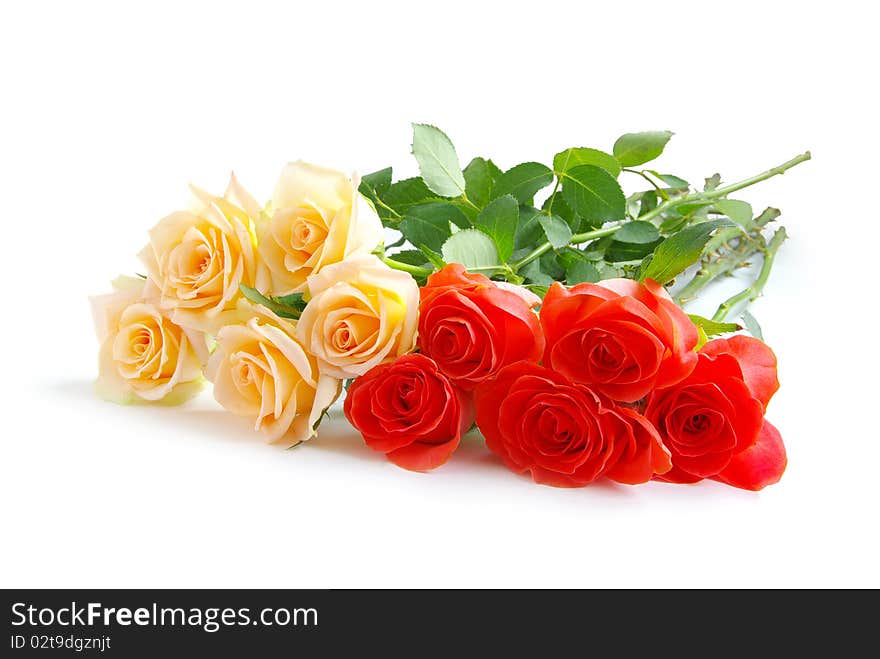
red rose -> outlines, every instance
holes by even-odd
[[[500,457],[510,469],[518,473],[529,471],[536,482],[563,487],[583,486],[603,476],[627,484],[642,483],[671,468],[670,457],[653,426],[636,410],[618,406],[609,399],[548,369],[529,362],[519,362],[503,368],[494,379],[483,384],[476,391],[476,418],[488,447]]]
[[[697,367],[686,379],[667,389],[657,391],[649,397],[645,415],[654,423],[672,454],[673,469],[657,479],[678,483],[695,482],[705,478],[712,478],[745,489],[757,490],[778,481],[784,471],[787,461],[780,434],[763,416],[767,404],[779,385],[776,375],[776,359],[769,347],[756,339],[744,336],[710,341],[699,351]]]
[[[684,312],[672,300],[662,286],[651,280],[641,283],[626,279],[610,279],[597,284],[579,284],[569,289],[557,283],[552,285],[544,299],[540,317],[546,339],[543,364],[618,401],[635,402],[657,387],[666,387],[686,377],[694,368],[697,358],[694,350],[698,341],[697,329]]]
[[[472,405],[438,369],[434,361],[421,354],[407,354],[390,363],[377,366],[354,380],[349,389],[344,405],[345,416],[353,426],[361,432],[368,446],[386,454],[387,458],[399,466],[416,471],[430,470],[444,464],[459,444],[461,435],[469,429],[473,421]]]
[[[469,274],[460,264],[450,264],[428,278],[427,283],[421,290],[420,315],[418,332],[421,351],[436,361],[441,371],[463,389],[469,390],[496,373],[506,365],[520,360],[539,361],[544,348],[544,340],[538,318],[522,295],[500,288],[483,275]]]
[[[699,351],[708,355],[728,354],[737,359],[743,374],[743,378],[753,395],[760,400],[765,411],[771,398],[779,388],[776,357],[772,350],[764,343],[757,339],[742,335],[737,335],[727,339],[715,339],[707,343]]]

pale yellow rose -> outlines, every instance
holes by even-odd
[[[316,356],[322,371],[340,379],[352,378],[363,374],[378,364],[389,361],[412,350],[415,346],[419,297],[419,290],[415,281],[409,274],[389,268],[374,255],[359,255],[322,269],[320,273],[309,277],[308,288],[311,297],[297,324],[297,336],[306,349]]]
[[[181,403],[199,391],[203,383],[202,365],[209,356],[204,333],[178,326],[154,304],[144,300],[145,280],[121,276],[114,283],[115,293],[90,297],[97,336],[100,343],[98,391],[103,397],[118,403],[128,403],[142,401],[160,401],[167,404]]]
[[[358,193],[359,177],[351,179],[342,173],[298,161],[287,165],[282,172],[271,201],[270,214],[258,223],[260,265],[256,288],[265,294],[281,296],[305,291],[308,276],[318,273],[322,268],[356,254],[371,252],[383,239],[382,224],[375,211]]]
[[[217,345],[208,362],[205,375],[213,382],[215,399],[229,412],[254,419],[255,428],[264,434],[268,442],[291,446],[313,437],[323,412],[339,397],[341,381],[320,372],[315,358],[307,353],[294,337],[295,322],[282,319],[263,307],[240,300],[235,311],[222,314],[223,325],[216,337]]]
[[[217,197],[192,186],[196,202],[191,210],[175,212],[161,220],[150,232],[150,242],[139,255],[149,274],[148,297],[155,297],[159,307],[170,312],[172,320],[181,325],[211,332],[217,329],[216,318],[222,311],[233,308],[240,295],[240,284],[254,286],[256,272],[255,221],[260,212],[259,206],[232,175],[225,196]]]

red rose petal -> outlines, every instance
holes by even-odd
[[[709,342],[704,345],[700,352],[712,355],[725,353],[733,355],[739,362],[745,382],[751,391],[753,396],[761,402],[765,410],[770,400],[779,387],[779,383],[777,375],[777,359],[771,348],[763,342],[755,338],[742,335],[737,335],[727,339],[717,339]]]
[[[484,276],[468,274],[460,264],[450,264],[429,277],[427,284],[421,290],[420,316],[418,332],[420,349],[423,353],[437,362],[442,372],[461,388],[470,390],[508,364],[521,360],[539,361],[544,349],[544,339],[540,321],[522,295],[500,288]]]
[[[411,471],[428,471],[443,465],[457,448],[460,442],[460,437],[455,437],[444,443],[440,444],[427,444],[416,442],[385,454],[387,458],[396,465]]]
[[[617,462],[606,474],[610,479],[626,484],[637,484],[649,481],[655,473],[667,473],[672,467],[671,456],[669,451],[663,444],[657,431],[651,423],[642,415],[630,408],[618,407],[616,413],[628,420],[631,427],[635,444],[633,451],[620,457]]]
[[[780,480],[787,466],[787,456],[780,432],[771,423],[765,420],[757,441],[748,449],[733,456],[727,467],[713,479],[732,486],[749,490],[757,491]]]
[[[546,342],[543,363],[619,402],[635,402],[657,387],[667,387],[687,377],[696,365],[697,328],[681,308],[675,305],[663,287],[650,280],[644,283],[614,279],[595,284],[579,284],[569,289],[557,283],[552,285],[545,296],[540,315]],[[605,368],[590,368],[600,361]]]
[[[679,484],[692,484],[704,480],[702,477],[691,474],[674,466],[668,471],[662,474],[656,474],[653,478],[653,480],[664,482]]]
[[[459,443],[461,434],[469,428],[473,419],[473,406],[469,396],[463,396],[441,372],[435,362],[423,354],[408,354],[398,358],[392,363],[379,365],[352,382],[344,404],[345,417],[361,433],[368,447],[386,454],[389,460],[407,469],[422,471],[432,469],[446,462]]]

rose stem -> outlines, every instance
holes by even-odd
[[[705,249],[706,257],[700,268],[694,276],[678,293],[676,300],[679,305],[683,305],[695,298],[698,292],[718,277],[725,274],[738,267],[762,247],[763,241],[760,236],[759,230],[781,214],[776,208],[766,208],[754,221],[755,227],[750,234],[744,235],[739,226],[719,230],[707,244]],[[729,243],[735,240],[739,241],[734,247],[730,247]],[[721,252],[721,248],[728,248],[727,252]]]
[[[711,320],[722,323],[732,310],[744,302],[747,304],[755,300],[761,293],[770,275],[776,253],[787,237],[785,227],[780,227],[772,236],[764,251],[764,259],[758,276],[753,284],[739,293],[729,298],[721,304]]]
[[[418,277],[426,277],[432,274],[435,270],[400,262],[380,255],[380,260],[390,267],[394,269],[409,273]]]
[[[811,155],[808,151],[778,166],[756,175],[735,183],[712,190],[692,193],[671,199],[659,205],[638,218],[643,221],[651,220],[661,214],[670,207],[683,203],[695,201],[709,200],[725,196],[731,193],[784,173],[796,165],[811,159]]]
[[[681,289],[676,297],[677,303],[682,306],[693,300],[702,289],[717,278],[741,266],[760,249],[760,243],[752,237],[744,238],[740,232],[740,242],[728,252],[721,254],[715,259],[703,264],[691,280]]]
[[[811,159],[811,153],[807,151],[780,165],[738,182],[709,191],[696,192],[684,195],[667,200],[638,218],[641,221],[649,221],[661,214],[671,207],[688,202],[713,199],[718,198],[784,173],[795,166]],[[572,236],[569,244],[576,244],[614,233],[625,223],[619,225]],[[544,242],[534,250],[512,265],[514,272],[526,265],[539,257],[551,249],[550,242]]]
[[[622,224],[608,227],[573,235],[569,242],[570,245],[578,244],[590,241],[594,239],[610,235],[614,233],[621,228]],[[513,270],[517,271],[522,267],[533,261],[541,256],[552,248],[550,242],[544,242],[527,255],[513,264],[512,265]]]

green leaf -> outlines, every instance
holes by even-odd
[[[749,228],[752,226],[753,212],[751,205],[747,202],[741,200],[727,199],[716,200],[714,204],[715,209],[728,217],[742,227]]]
[[[388,257],[396,261],[410,265],[421,266],[431,263],[422,250],[417,249],[411,250],[404,250],[393,254],[389,254]]]
[[[592,165],[579,165],[567,171],[563,176],[562,191],[565,199],[572,209],[593,227],[601,226],[605,222],[624,218],[626,211],[626,201],[621,188],[617,181],[603,169]]]
[[[687,216],[692,214],[699,210],[712,206],[714,202],[697,200],[693,201],[684,202],[674,206],[674,210],[683,216]]]
[[[381,196],[387,190],[384,179],[376,179],[380,187],[384,187],[382,194],[372,186],[369,179],[365,176],[361,181],[358,188],[359,193],[369,201],[385,226],[395,226],[400,219],[400,214],[383,203]],[[388,183],[390,186],[391,167],[385,169],[367,176],[380,175],[387,171],[388,175]]]
[[[546,199],[542,207],[545,212],[560,217],[568,223],[571,228],[573,233],[579,232],[581,225],[581,219],[568,204],[565,200],[562,194],[552,195]]]
[[[560,280],[564,278],[565,273],[565,269],[559,259],[557,252],[551,250],[543,254],[540,258],[541,270],[550,276],[555,280]]]
[[[605,260],[609,262],[626,262],[640,260],[653,252],[656,247],[660,244],[661,240],[659,238],[654,241],[647,243],[631,243],[614,241],[606,248],[604,256]]]
[[[741,319],[749,333],[754,337],[762,341],[764,340],[760,325],[756,319],[748,310],[744,310],[741,315]]]
[[[544,165],[536,162],[528,162],[517,165],[503,173],[496,181],[493,196],[497,198],[506,194],[512,194],[519,203],[530,203],[537,191],[549,185],[553,180],[553,171]]]
[[[450,139],[440,130],[433,126],[425,124],[413,124],[413,133],[412,152],[418,162],[422,178],[428,188],[437,194],[448,197],[459,197],[465,192],[466,184],[454,147]]]
[[[361,178],[361,186],[366,185],[373,191],[380,196],[386,192],[391,185],[392,177],[392,168],[388,167],[365,175]]]
[[[438,269],[441,269],[447,265],[440,254],[423,244],[417,244],[416,247],[423,252],[430,263]]]
[[[573,248],[568,248],[559,253],[559,261],[565,269],[566,284],[571,285],[586,282],[594,283],[601,279],[600,273],[593,262],[585,256],[584,252]]]
[[[440,250],[443,244],[452,233],[450,222],[459,225],[469,226],[461,211],[448,202],[431,202],[410,207],[398,227],[401,232],[412,245],[418,245],[423,244],[435,251]]]
[[[695,314],[687,314],[693,323],[703,330],[707,337],[712,337],[741,330],[741,326],[735,323],[731,323],[717,322]]]
[[[659,228],[660,228],[661,233],[668,234],[676,233],[684,227],[688,222],[688,218],[676,213],[674,209],[669,209],[669,216],[662,221]]]
[[[593,165],[602,168],[615,178],[620,174],[621,166],[615,157],[602,151],[590,148],[581,147],[579,148],[570,148],[555,155],[553,161],[553,168],[557,175],[563,174],[570,169],[579,165]]]
[[[622,167],[627,167],[637,166],[655,159],[663,152],[665,146],[673,134],[669,131],[647,131],[649,132],[630,133],[622,135],[615,143],[613,147],[613,154]]]
[[[584,257],[589,260],[594,262],[603,260],[605,252],[612,241],[610,239],[602,239],[591,242],[585,249],[580,250]]]
[[[668,237],[660,243],[653,253],[653,257],[647,267],[643,266],[640,279],[651,278],[661,284],[665,284],[698,260],[713,231],[721,227],[730,226],[734,224],[726,219],[717,219],[704,222],[687,227],[679,232]]]
[[[491,198],[492,191],[495,182],[495,178],[490,167],[490,162],[482,158],[477,157],[471,160],[463,172],[466,184],[466,194],[470,201],[481,208],[485,207]]]
[[[598,270],[592,262],[585,260],[574,262],[566,271],[566,284],[573,285],[586,282],[593,283],[600,281],[601,275]]]
[[[705,178],[704,191],[709,191],[717,189],[721,183],[721,177],[719,173],[714,173],[711,177]]]
[[[602,262],[597,265],[601,278],[602,279],[611,279],[621,277],[622,273],[620,269],[611,265],[607,263]]]
[[[403,216],[411,206],[426,203],[424,202],[441,200],[428,188],[420,178],[415,177],[396,182],[391,185],[383,195],[383,201]]]
[[[638,217],[657,207],[658,201],[658,196],[656,191],[652,189],[634,193],[626,199],[626,210],[628,215],[632,217]]]
[[[493,239],[497,248],[499,257],[502,262],[506,262],[510,257],[513,251],[519,216],[519,206],[516,199],[510,195],[504,195],[493,200],[477,217],[475,221],[475,226]]]
[[[494,242],[487,234],[475,229],[468,229],[457,232],[446,240],[442,247],[442,258],[447,263],[459,263],[470,269],[479,268],[482,273],[488,276],[492,273],[491,266],[500,266],[499,256]]]
[[[519,273],[525,277],[529,283],[542,286],[549,286],[553,284],[556,279],[541,270],[541,263],[539,259],[532,261],[520,268]]]
[[[539,218],[544,214],[539,210],[531,206],[520,206],[514,245],[515,249],[530,248],[536,243],[542,239],[543,230],[539,222]]]
[[[650,243],[656,241],[660,236],[658,229],[650,222],[642,221],[633,221],[622,225],[620,229],[614,234],[614,240],[619,242],[630,243]]]
[[[647,170],[670,188],[675,189],[688,189],[691,185],[685,180],[676,176],[668,174],[661,174],[654,170]]]
[[[298,294],[281,298],[273,298],[262,294],[256,289],[242,284],[238,287],[246,299],[265,307],[280,317],[290,319],[298,319],[305,305],[302,302],[302,295]],[[293,301],[298,306],[294,306],[281,302],[282,299]]]
[[[451,233],[455,233],[459,229],[471,228],[471,223],[460,207],[455,202],[442,201],[430,202],[410,207],[406,215],[418,215],[422,217],[440,218],[446,220],[449,224]]]
[[[300,310],[300,311],[305,308],[306,304],[303,293],[295,293],[284,296],[274,296],[270,298],[281,305]]]
[[[554,249],[560,249],[568,245],[572,236],[572,231],[569,225],[563,220],[557,216],[541,214],[537,219],[543,229],[547,239]]]
[[[396,221],[396,216],[383,206],[380,199],[381,195],[386,192],[391,183],[392,173],[392,169],[389,167],[366,175],[362,178],[358,188],[359,192],[372,203],[374,208],[383,220],[391,219]]]

